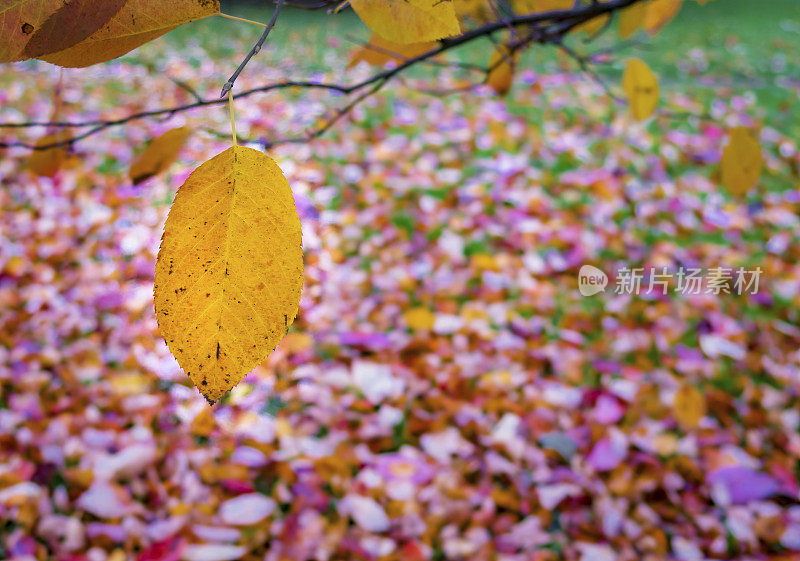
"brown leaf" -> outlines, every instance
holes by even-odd
[[[26,44],[30,41],[34,34],[50,15],[63,6],[63,0],[0,0],[0,49],[0,63],[21,60],[20,56]]]
[[[151,177],[164,171],[177,157],[190,131],[185,127],[179,127],[166,132],[152,140],[143,153],[134,161],[129,171],[129,176],[134,184],[140,183]]]
[[[41,150],[35,150],[26,164],[29,171],[38,176],[53,177],[56,173],[62,167],[68,156],[68,150],[66,145],[64,145]],[[51,134],[47,134],[36,141],[36,146],[43,146],[67,140],[71,138],[71,132],[64,130]]]
[[[68,48],[82,41],[97,31],[113,17],[125,4],[125,0],[75,0],[65,3],[48,17],[34,32],[20,55],[23,59],[34,58]]]
[[[42,56],[41,59],[64,67],[84,67],[116,58],[168,32],[183,24],[220,13],[219,0],[131,0],[102,28],[84,40],[66,49]]]

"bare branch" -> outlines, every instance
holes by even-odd
[[[491,37],[509,26],[526,28],[526,35],[514,39],[508,46],[510,54],[527,47],[532,43],[553,44],[563,49],[563,39],[568,33],[587,21],[604,14],[610,14],[644,0],[609,0],[608,2],[594,3],[569,9],[522,15],[514,15],[465,32],[459,36],[441,40],[436,47],[415,57],[404,60],[394,67],[379,71],[359,82],[344,84],[306,80],[278,82],[244,91],[234,95],[234,100],[257,94],[289,88],[322,89],[348,95],[362,91],[366,91],[337,111],[333,117],[319,128],[309,132],[305,136],[279,139],[265,142],[270,146],[290,142],[304,142],[318,137],[326,132],[339,120],[367,97],[375,93],[389,81],[419,63],[437,64],[434,57],[483,37]],[[123,125],[134,120],[163,117],[167,119],[180,112],[227,102],[224,98],[198,99],[194,102],[172,107],[139,112],[118,119],[83,121],[0,123],[0,128],[27,128],[41,126],[60,128],[88,128],[89,130],[69,140],[38,146],[24,142],[0,142],[0,148],[21,147],[40,150],[71,144],[108,128]],[[228,83],[233,81],[246,63],[260,49],[260,40]],[[277,9],[283,0],[278,0]],[[278,16],[274,12],[273,20]],[[492,70],[477,68],[486,71]]]
[[[277,0],[272,16],[265,28],[261,36],[242,62],[237,68],[233,74],[224,85],[221,91],[220,98],[224,98],[232,88],[235,81],[253,56],[259,52],[267,37],[274,27],[283,4],[285,0]]]

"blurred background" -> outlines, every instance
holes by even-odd
[[[800,285],[798,212],[800,208],[800,5],[794,0],[716,0],[703,5],[690,1],[661,33],[620,42],[615,33],[569,39],[579,53],[600,53],[593,78],[555,48],[535,46],[524,54],[506,98],[482,86],[462,91],[470,72],[461,68],[417,67],[365,101],[318,140],[270,148],[293,189],[303,227],[305,282],[299,316],[279,348],[213,409],[190,384],[159,336],[152,305],[154,264],[173,193],[195,167],[230,145],[227,107],[212,105],[160,119],[138,120],[80,141],[61,170],[52,179],[31,174],[27,148],[0,151],[0,559],[81,561],[368,560],[529,560],[797,559],[800,554]],[[63,119],[113,118],[215,96],[262,30],[258,27],[216,17],[186,25],[110,63],[62,72]],[[370,35],[350,10],[337,15],[286,8],[263,50],[237,80],[235,92],[297,78],[352,83],[375,71],[362,63],[347,69],[350,51]],[[249,96],[236,102],[237,133],[256,141],[301,134],[347,101],[331,92],[292,89]],[[618,294],[614,289],[619,269],[747,267],[762,269],[758,293]],[[0,122],[50,119],[59,68],[33,61],[0,66]],[[742,125],[756,129],[766,163],[760,182],[746,197],[733,197],[720,186],[719,161],[729,128]],[[619,99],[624,60],[632,55],[645,60],[661,79],[661,100],[653,119],[635,122]],[[179,125],[193,130],[184,150],[168,171],[134,187],[127,170],[150,138]],[[586,298],[578,292],[578,270],[590,263],[611,277],[606,291]],[[223,12],[264,22],[272,12],[265,2],[223,2]],[[492,45],[487,41],[449,54],[446,60],[486,64]],[[0,130],[2,140],[39,138],[45,129]]]

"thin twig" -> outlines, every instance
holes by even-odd
[[[235,81],[253,56],[259,52],[269,34],[274,27],[283,4],[285,0],[277,0],[272,16],[265,28],[262,34],[245,58],[240,64],[232,75],[224,85],[221,91],[220,98],[224,98],[232,88]]]
[[[231,96],[235,99],[286,88],[323,89],[346,95],[368,88],[367,96],[381,88],[384,84],[416,64],[435,62],[430,60],[438,55],[466,44],[481,37],[490,37],[510,25],[529,28],[526,35],[513,41],[507,46],[511,54],[535,42],[541,44],[552,43],[557,44],[562,37],[583,23],[600,15],[616,11],[645,0],[610,0],[566,10],[560,10],[509,17],[506,21],[496,21],[468,31],[457,37],[441,40],[436,47],[415,57],[400,62],[397,66],[377,72],[363,80],[352,84],[342,84],[307,80],[301,81],[287,81],[270,84],[244,91]],[[88,128],[89,130],[71,139],[39,146],[24,142],[0,142],[0,148],[21,147],[40,150],[71,144],[108,128],[125,124],[133,120],[165,116],[167,119],[180,112],[227,102],[223,98],[205,99],[173,107],[144,111],[117,119],[76,122],[46,122],[0,123],[0,128],[26,128],[38,126]],[[337,113],[335,119],[307,136],[273,141],[270,145],[286,142],[299,142],[316,138],[325,132],[356,104],[350,104]],[[362,101],[365,97],[359,97],[355,103]],[[368,87],[380,84],[374,88]]]

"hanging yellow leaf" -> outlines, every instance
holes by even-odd
[[[180,127],[168,131],[153,139],[142,154],[132,164],[129,171],[129,176],[134,184],[140,183],[151,177],[164,171],[177,157],[190,131],[185,127]]]
[[[620,38],[627,39],[643,26],[647,13],[647,4],[644,2],[639,2],[628,7],[622,10],[619,15],[618,30]]]
[[[219,0],[138,0],[127,2],[107,24],[84,40],[69,48],[39,57],[43,60],[65,67],[84,67],[116,58],[154,39],[183,24],[220,13]]]
[[[394,43],[403,44],[432,41],[461,34],[461,29],[452,2],[437,0],[351,0],[350,4],[364,23],[375,32]]]
[[[27,167],[29,171],[38,176],[53,177],[59,169],[61,169],[68,157],[68,145],[62,145],[40,150],[34,150],[27,162]],[[72,136],[70,132],[66,130],[62,130],[51,134],[47,134],[38,139],[35,144],[37,146],[44,146],[69,140]]]
[[[413,330],[429,330],[434,326],[435,316],[429,309],[422,307],[416,307],[406,311],[403,316],[408,327]]]
[[[701,392],[694,386],[683,386],[675,393],[673,405],[673,412],[676,419],[680,425],[687,429],[692,429],[697,427],[706,413],[706,404],[705,399]]]
[[[643,61],[637,58],[632,58],[627,61],[623,76],[622,85],[628,99],[634,118],[641,120],[648,118],[653,112],[658,102],[659,94],[658,78]]]
[[[359,47],[352,52],[348,68],[350,68],[362,61],[374,66],[382,66],[391,61],[398,63],[414,58],[431,50],[436,47],[436,42],[411,43],[403,45],[392,42],[375,33],[373,33],[367,45]]]
[[[650,34],[655,34],[675,17],[680,10],[683,0],[650,0],[646,6],[646,14],[644,24],[644,29]]]
[[[254,149],[234,145],[205,163],[190,175],[178,191],[167,220],[155,272],[154,304],[161,333],[179,364],[209,402],[215,402],[269,355],[283,337],[297,314],[303,279],[303,268],[301,228],[290,187],[280,169],[271,158]]]
[[[85,39],[97,31],[113,17],[125,4],[125,0],[74,0],[70,2],[62,2],[60,7],[55,11],[33,32],[20,55],[22,59],[33,58],[68,48]]]
[[[752,131],[745,127],[736,127],[731,131],[728,143],[724,148],[721,160],[721,180],[724,187],[732,194],[738,196],[744,196],[756,183],[761,175],[764,162],[760,146]]]
[[[492,54],[489,64],[490,71],[487,77],[487,83],[494,91],[498,96],[504,96],[509,92],[513,82],[514,71],[519,58],[519,50],[512,55],[506,46],[498,46]]]

